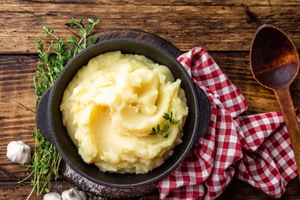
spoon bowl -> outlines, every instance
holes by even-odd
[[[291,96],[289,91],[289,87],[297,75],[299,70],[299,56],[296,47],[288,36],[278,28],[272,25],[262,25],[257,31],[252,41],[250,53],[251,71],[256,81],[266,88],[273,90],[280,107],[290,138],[298,170],[298,174],[300,174],[300,130]]]
[[[253,74],[258,82],[264,86],[270,89],[280,89],[286,87],[293,81],[296,76],[298,72],[299,66],[299,60],[297,50],[291,40],[281,31],[277,28],[271,25],[262,25],[258,30],[252,43],[251,54],[251,60],[252,70]]]

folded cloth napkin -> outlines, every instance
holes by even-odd
[[[158,183],[161,199],[215,199],[222,193],[229,184],[234,176],[263,191],[271,197],[278,198],[285,192],[285,188],[288,182],[297,176],[296,166],[292,149],[283,118],[280,112],[272,112],[254,115],[241,115],[247,108],[247,102],[236,86],[232,83],[210,56],[204,48],[194,48],[177,58],[185,68],[197,86],[204,91],[208,98],[211,106],[211,120],[208,129],[194,145],[192,149],[184,161],[173,172]],[[298,110],[296,115],[300,116]]]

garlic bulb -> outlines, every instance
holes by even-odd
[[[22,141],[11,141],[7,146],[7,156],[12,162],[22,164],[27,163],[31,161],[31,148]]]
[[[55,192],[51,192],[46,194],[45,194],[43,198],[43,200],[61,200],[61,198],[60,194],[59,194]]]
[[[72,188],[63,192],[62,193],[61,198],[62,196],[62,200],[86,200],[87,198],[84,192],[76,190],[75,188]]]

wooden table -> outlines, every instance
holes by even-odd
[[[16,184],[19,177],[25,177],[26,173],[16,164],[12,164],[6,157],[6,145],[13,140],[22,140],[31,146],[35,145],[31,134],[35,124],[35,115],[33,111],[37,102],[30,84],[37,65],[37,51],[34,45],[36,39],[43,38],[42,31],[43,26],[47,25],[57,30],[57,34],[62,37],[72,34],[64,25],[73,17],[77,19],[93,17],[101,20],[101,24],[97,26],[96,31],[106,30],[114,28],[129,28],[138,29],[156,34],[171,42],[181,50],[186,51],[193,47],[198,46],[206,48],[211,55],[236,86],[238,86],[248,102],[248,111],[244,114],[252,114],[278,110],[277,102],[272,92],[262,87],[255,82],[251,75],[249,67],[249,50],[252,37],[259,26],[266,23],[276,25],[290,36],[299,50],[300,46],[300,0],[249,0],[245,1],[241,0],[216,1],[212,0],[203,1],[193,0],[155,0],[151,1],[143,0],[136,1],[132,0],[123,1],[119,0],[114,1],[104,0],[99,1],[93,0],[86,0],[83,4],[80,0],[56,1],[2,0],[0,8],[0,133],[0,199],[25,199],[31,189],[29,182],[22,187]],[[218,199],[268,199],[267,195],[244,182],[234,179],[230,185]],[[288,185],[286,194],[281,199],[300,199],[300,182],[296,179]],[[291,89],[295,106],[300,106],[300,78],[298,76]],[[60,180],[53,183],[53,190],[60,192],[71,187],[72,184],[64,180]]]

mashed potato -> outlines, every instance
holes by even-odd
[[[155,63],[144,56],[139,55],[123,54],[118,51],[102,54],[90,60],[87,65],[81,68],[65,90],[61,105],[61,109],[63,117],[63,122],[74,144],[78,147],[78,151],[82,158],[87,163],[94,163],[101,171],[105,171],[121,173],[146,173],[163,163],[165,159],[172,155],[174,146],[181,142],[183,124],[188,113],[184,91],[180,88],[181,80],[175,80],[170,71],[167,67]],[[165,112],[169,114],[172,112],[174,120],[178,120],[178,124],[171,124],[163,116]],[[164,124],[169,126],[168,131],[168,137],[164,138],[161,134]],[[154,135],[150,134],[154,127],[156,130],[158,125],[162,128],[160,132]]]

